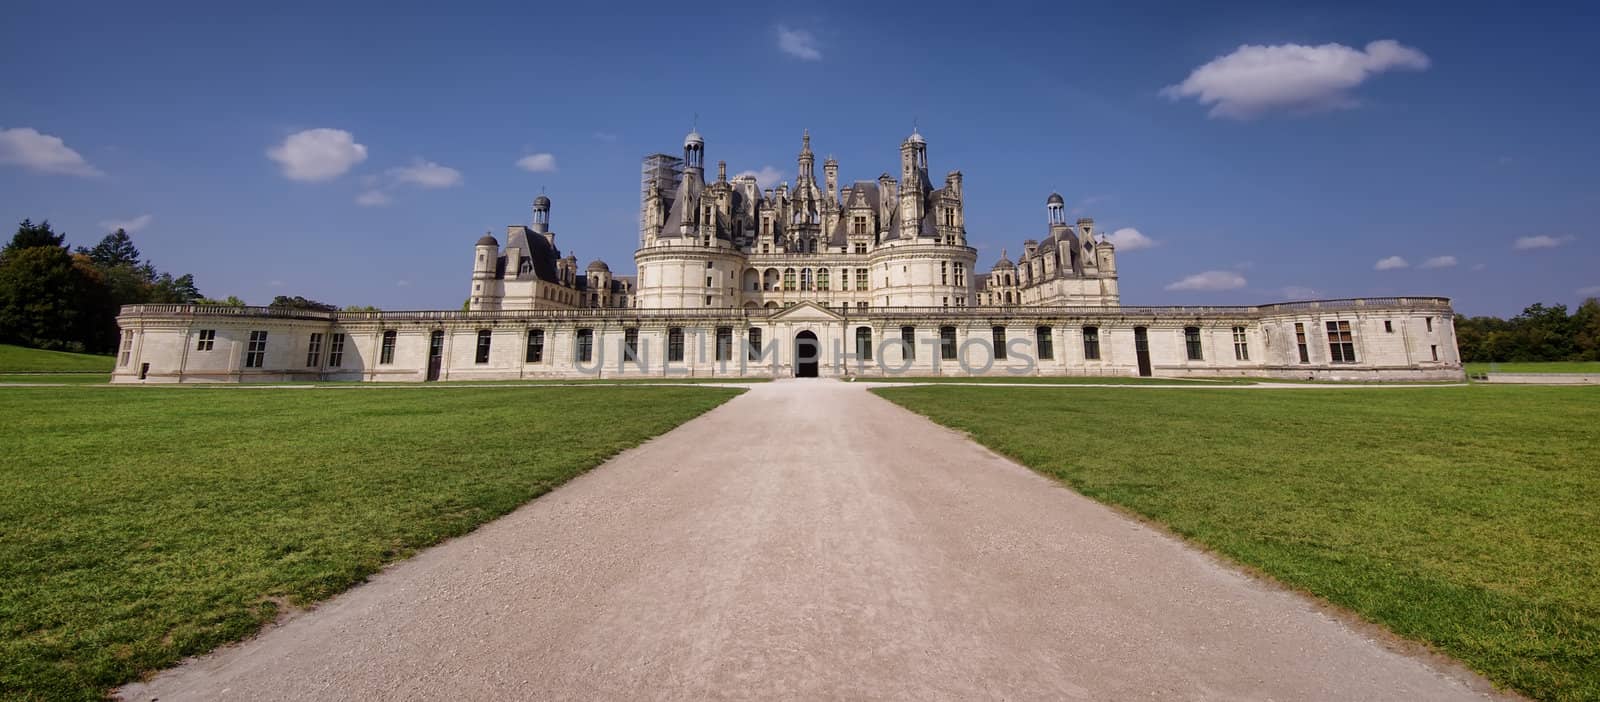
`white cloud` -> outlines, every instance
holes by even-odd
[[[1590,286],[1579,289],[1575,292],[1579,295],[1587,297],[1590,296],[1600,296],[1600,285]]]
[[[1379,271],[1391,270],[1408,268],[1410,265],[1408,261],[1402,257],[1397,255],[1387,257],[1376,262],[1373,269]]]
[[[1157,241],[1148,237],[1134,228],[1122,228],[1113,232],[1107,237],[1117,250],[1124,252],[1152,248],[1158,245]]]
[[[1173,100],[1192,98],[1202,104],[1211,105],[1210,116],[1237,119],[1249,119],[1274,110],[1309,112],[1356,107],[1358,102],[1350,92],[1373,75],[1396,69],[1425,70],[1430,66],[1430,59],[1421,52],[1392,40],[1370,42],[1363,51],[1335,43],[1313,46],[1290,44],[1268,46],[1244,45],[1195,69],[1183,82],[1162,89],[1160,94]]]
[[[1459,264],[1456,257],[1447,255],[1428,258],[1418,266],[1421,269],[1434,269],[1454,267]]]
[[[396,281],[396,287],[409,287],[411,284],[409,280],[400,279]]]
[[[757,171],[748,170],[735,174],[734,179],[742,178],[747,176],[754,177],[761,188],[773,187],[779,182],[784,174],[773,166],[768,165]]]
[[[600,141],[611,143],[618,141],[619,137],[617,134],[603,131],[597,131],[593,133],[593,138]]]
[[[525,156],[517,161],[516,165],[530,172],[553,172],[557,170],[556,162],[553,154],[547,153],[536,153]]]
[[[120,229],[130,233],[139,231],[147,227],[153,220],[153,216],[149,214],[143,214],[131,219],[123,220],[103,220],[98,223],[103,230],[112,231]]]
[[[367,158],[366,146],[356,143],[351,132],[335,129],[320,128],[302,131],[291,135],[280,145],[267,150],[267,157],[280,164],[284,176],[292,180],[305,181],[322,181],[338,177]]]
[[[1470,270],[1475,271],[1481,271],[1486,269],[1487,265],[1483,263],[1479,263],[1472,266]]]
[[[41,133],[31,128],[20,128],[0,129],[0,164],[17,165],[40,172],[92,177],[104,174],[89,164],[79,153],[69,147],[58,137]]]
[[[356,204],[372,207],[389,205],[392,201],[391,197],[385,192],[377,189],[371,189],[362,192],[355,200]]]
[[[1573,240],[1576,237],[1568,236],[1559,237],[1544,235],[1519,237],[1514,244],[1514,250],[1526,250],[1554,248]]]
[[[1281,289],[1282,294],[1289,300],[1308,300],[1320,297],[1319,291],[1308,287],[1296,286],[1288,286]]]
[[[410,166],[391,168],[387,172],[396,183],[416,185],[425,188],[446,188],[462,184],[462,174],[458,170],[418,158]]]
[[[1167,285],[1165,289],[1171,291],[1217,291],[1237,289],[1244,287],[1247,283],[1246,279],[1237,273],[1229,271],[1212,270],[1189,276],[1183,279]]]
[[[782,52],[803,60],[816,61],[821,59],[822,55],[817,47],[815,37],[808,31],[797,29],[792,30],[784,26],[779,26],[777,30],[778,36],[778,47]]]

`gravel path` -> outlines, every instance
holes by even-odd
[[[1058,485],[851,384],[828,381],[782,381],[751,386],[750,392],[468,535],[397,565],[365,584],[257,637],[122,690],[126,699],[195,700],[250,699],[1144,699],[1446,700],[1492,697],[1485,682],[1454,665],[1398,651],[1380,639],[1329,616],[1305,598],[1275,588]]]

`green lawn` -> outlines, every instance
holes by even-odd
[[[0,344],[0,373],[15,373],[19,372],[32,373],[86,373],[90,372],[108,374],[113,370],[114,357],[34,349],[12,345]]]
[[[0,414],[7,422],[0,439],[0,595],[0,699],[97,699],[117,685],[253,632],[275,616],[280,602],[300,605],[323,599],[360,582],[384,565],[505,513],[629,447],[698,415],[740,393],[734,389],[656,387],[398,389],[374,392],[332,390],[207,390],[70,388],[0,390]]]
[[[84,384],[109,384],[111,375],[104,373],[0,373],[0,384],[15,383]]]
[[[874,391],[1104,502],[1127,508],[1209,548],[1454,656],[1501,684],[1545,699],[1600,699],[1600,390],[1589,388],[1479,386],[1420,389],[1324,390],[1149,390],[1083,389],[1069,394],[976,387],[908,387]]]
[[[1600,361],[1575,362],[1509,362],[1487,363],[1468,363],[1463,365],[1467,373],[1474,376],[1490,372],[1511,373],[1577,373],[1600,374]]]
[[[1244,378],[1195,379],[1124,376],[1006,376],[966,377],[930,376],[921,377],[909,376],[863,377],[861,381],[880,382],[928,383],[965,383],[1044,384],[1090,384],[1123,385],[1146,384],[1253,384],[1257,379]]]

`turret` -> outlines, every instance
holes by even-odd
[[[826,194],[830,203],[836,206],[839,200],[838,183],[838,162],[831,156],[825,160],[824,165]]]
[[[697,131],[692,131],[685,137],[683,165],[686,173],[692,171],[698,174],[703,173],[704,142]]]
[[[549,231],[549,221],[551,201],[547,196],[540,194],[533,203],[531,226],[532,231],[546,235]]]
[[[1052,226],[1066,224],[1066,214],[1064,206],[1064,198],[1058,193],[1052,192],[1047,200],[1047,214],[1048,224]]]
[[[926,142],[920,134],[915,131],[901,145],[902,176],[899,197],[899,238],[903,240],[916,240],[926,208],[924,186],[926,179]]]
[[[802,149],[799,154],[798,159],[798,172],[799,170],[798,182],[802,185],[808,181],[814,181],[813,162],[814,164],[814,155],[810,147],[809,133],[807,129],[803,131]]]

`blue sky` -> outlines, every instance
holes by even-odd
[[[697,116],[710,161],[793,180],[800,132],[809,127],[817,152],[837,156],[846,183],[897,169],[898,145],[916,123],[928,140],[931,169],[964,171],[969,234],[985,271],[1000,253],[1044,232],[1044,199],[1054,189],[1105,232],[1134,229],[1154,246],[1119,250],[1125,304],[1245,304],[1294,298],[1427,294],[1451,296],[1462,313],[1511,315],[1533,301],[1571,304],[1600,292],[1600,80],[1600,9],[1593,5],[1327,3],[1313,6],[1262,2],[1203,8],[1197,3],[923,5],[910,14],[893,2],[683,11],[684,4],[517,3],[498,6],[326,3],[298,5],[9,3],[0,31],[0,220],[49,219],[75,243],[93,243],[117,222],[136,224],[135,243],[164,270],[194,273],[203,293],[264,303],[277,293],[394,309],[456,308],[466,296],[474,239],[524,221],[542,187],[554,202],[551,222],[563,250],[628,271],[637,237],[638,161],[645,153],[676,150]]]

